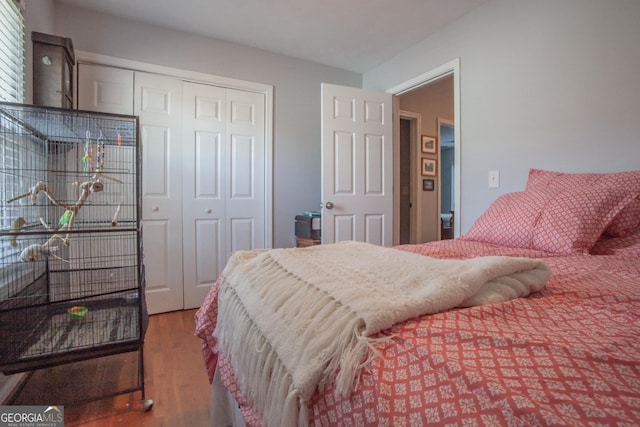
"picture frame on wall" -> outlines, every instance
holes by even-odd
[[[421,173],[422,176],[433,176],[433,177],[437,176],[437,160],[433,159],[426,158],[422,158],[422,162]]]
[[[423,191],[434,191],[435,189],[435,180],[430,178],[425,178],[427,179],[423,179]]]
[[[425,135],[421,135],[421,152],[427,154],[436,154],[437,152],[437,137],[433,136]]]

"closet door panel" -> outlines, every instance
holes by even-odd
[[[183,234],[184,296],[186,309],[199,307],[227,260],[229,251],[225,243],[227,231],[224,226],[226,214],[225,210],[227,194],[224,184],[226,173],[226,164],[223,160],[228,154],[224,144],[226,115],[226,90],[223,88],[195,83],[185,82],[183,86],[184,93],[183,112]]]
[[[255,143],[253,135],[239,135],[235,134],[230,137],[231,154],[230,155],[230,190],[229,199],[233,200],[250,199],[254,199],[255,183],[254,168],[255,160]]]
[[[217,254],[222,252],[220,235],[221,231],[221,222],[218,220],[195,220],[196,240],[195,244],[197,256],[196,255],[195,276],[195,287],[206,287],[208,292],[209,287],[213,284],[224,266],[219,265],[219,257],[210,257],[209,254]],[[199,300],[196,302],[192,303],[193,307],[184,307],[191,308],[199,307],[203,302]],[[188,304],[188,298],[185,292],[185,303]]]
[[[208,198],[213,199],[220,199],[220,164],[221,134],[217,132],[201,132],[199,131],[195,133],[195,160],[194,169],[195,175],[194,190],[194,197],[198,199]]]
[[[232,218],[230,221],[230,231],[229,229],[230,237],[230,252],[234,252],[240,250],[248,250],[254,246],[255,237],[254,226],[255,221],[251,218]]]
[[[165,248],[171,246],[170,225],[169,221],[159,220],[146,220],[143,226],[144,248],[145,274],[147,285],[147,289],[154,288],[148,284],[157,284],[165,282],[165,278],[170,276],[171,261],[168,257],[169,253]]]
[[[134,114],[133,96],[134,86],[134,72],[131,70],[92,64],[78,63],[78,82],[77,101],[78,109],[82,110],[131,115]]]
[[[143,207],[142,219],[145,253],[144,262],[147,273],[146,293],[149,313],[156,313],[183,309],[184,303],[182,281],[182,248],[183,244],[182,225],[182,82],[173,78],[144,73],[135,72],[135,114],[139,116],[140,123],[143,158],[142,170],[143,174]]]
[[[229,166],[225,181],[228,191],[226,210],[227,216],[227,228],[231,231],[226,242],[231,251],[256,249],[266,247],[265,236],[265,201],[266,183],[264,157],[265,159],[265,99],[264,94],[227,89],[227,105],[228,117],[226,131],[226,142],[229,152],[227,159]]]
[[[154,166],[145,170],[145,178],[142,183],[143,193],[146,197],[152,197],[156,199],[156,206],[161,203],[166,210],[171,195],[168,178],[170,160],[168,157],[170,153],[171,136],[169,128],[158,126],[142,125],[141,138],[149,144],[154,143],[153,149],[143,151],[143,164]]]

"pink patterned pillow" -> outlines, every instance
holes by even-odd
[[[624,191],[597,186],[585,188],[539,191],[535,190],[501,195],[461,239],[473,240],[497,244],[504,246],[533,249],[562,254],[587,253],[620,210],[629,203],[633,196]]]
[[[471,240],[490,243],[508,247],[523,248],[531,248],[533,239],[533,229],[544,207],[548,196],[545,192],[522,192],[508,193],[501,196],[479,217],[468,232],[460,238],[464,240]]]
[[[614,219],[604,232],[610,237],[624,237],[633,233],[640,225],[640,195],[628,203]]]
[[[613,238],[605,236],[602,236],[596,243],[590,251],[591,254],[598,255],[610,255],[623,256],[640,257],[640,226],[634,233],[624,237]]]
[[[595,186],[601,186],[621,189],[637,196],[640,194],[640,171],[631,171],[607,174],[589,173],[577,173],[573,174],[535,169],[530,169],[528,179],[525,190],[572,189],[585,188]],[[614,219],[604,232],[609,236],[614,237],[622,237],[633,233],[640,223],[640,201],[637,197],[630,201],[628,206],[624,207]]]

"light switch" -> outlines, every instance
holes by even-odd
[[[499,171],[497,170],[490,170],[488,174],[488,187],[491,188],[498,188],[499,186]]]

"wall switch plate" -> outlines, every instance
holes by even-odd
[[[490,170],[488,174],[488,187],[491,188],[498,188],[499,186],[499,171],[497,170]]]

